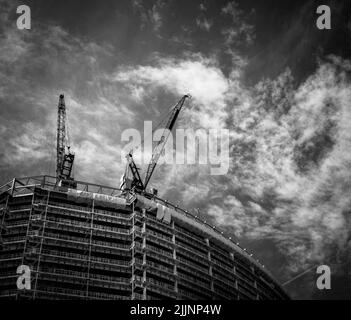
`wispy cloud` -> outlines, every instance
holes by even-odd
[[[349,212],[350,174],[351,157],[349,125],[350,113],[349,102],[351,98],[350,81],[350,62],[332,56],[326,61],[320,62],[319,69],[295,90],[291,84],[292,78],[289,72],[283,74],[274,81],[261,82],[257,87],[257,92],[250,92],[249,105],[235,104],[232,124],[239,134],[233,143],[232,150],[233,169],[231,178],[233,190],[218,203],[209,205],[209,214],[213,215],[218,222],[226,225],[231,224],[237,235],[254,239],[258,238],[273,237],[290,261],[292,270],[306,267],[316,261],[322,262],[335,247],[342,252],[348,246],[350,225],[345,216]],[[228,198],[232,202],[234,193],[246,201],[232,203],[228,206]]]
[[[289,261],[287,272],[294,272],[326,259],[332,248],[342,252],[348,246],[350,225],[345,216],[351,204],[349,199],[351,163],[350,109],[348,105],[351,100],[350,79],[350,62],[334,56],[321,61],[318,70],[304,82],[296,87],[292,73],[288,69],[274,80],[263,80],[251,89],[243,87],[237,72],[233,71],[229,77],[223,75],[213,59],[206,59],[200,56],[184,59],[164,59],[152,66],[142,66],[120,69],[113,77],[114,81],[139,86],[150,92],[164,89],[173,94],[192,93],[194,98],[193,109],[185,111],[180,124],[204,127],[229,128],[231,132],[231,170],[228,176],[216,178],[204,174],[199,167],[184,166],[181,170],[175,166],[165,171],[160,167],[161,174],[154,184],[171,185],[165,195],[177,193],[184,204],[189,207],[201,206],[203,214],[213,217],[217,224],[230,229],[239,237],[250,239],[272,239]]]
[[[1,138],[0,142],[1,180],[9,179],[11,174],[24,175],[47,173],[54,174],[56,121],[58,98],[59,93],[65,93],[68,112],[68,122],[73,150],[76,154],[75,174],[78,179],[88,179],[116,186],[123,171],[120,162],[120,133],[135,116],[133,110],[124,98],[124,93],[115,89],[104,82],[106,72],[101,62],[110,59],[112,55],[108,45],[102,46],[93,42],[85,41],[71,35],[64,29],[56,25],[45,25],[36,24],[36,28],[26,33],[16,29],[9,18],[10,10],[7,15],[2,15],[2,31],[4,36],[0,40],[0,44],[3,49],[0,54],[0,118]],[[94,174],[90,168],[94,167]]]
[[[196,19],[196,23],[199,28],[203,30],[209,32],[212,26],[213,26],[213,22],[212,20],[208,18],[207,13],[206,15],[207,10],[206,6],[202,3],[200,3],[199,8],[200,13]]]
[[[143,29],[149,26],[151,26],[153,30],[153,31],[157,33],[161,29],[163,21],[162,15],[161,12],[162,8],[166,5],[165,1],[158,0],[151,3],[144,3],[143,1],[139,0],[132,0],[132,4],[134,8],[140,15],[141,22],[140,26],[142,30]]]
[[[235,42],[236,44],[241,43],[252,44],[254,37],[254,29],[253,25],[249,24],[244,17],[244,13],[239,7],[238,3],[235,1],[229,1],[222,9],[222,15],[231,17],[231,26],[227,27],[222,30],[222,33],[225,37],[226,44],[229,46],[233,45]]]
[[[209,20],[205,18],[196,18],[196,23],[199,28],[205,30],[205,31],[209,31],[211,28],[213,24],[212,21]]]
[[[132,94],[137,87],[140,92],[147,92],[151,95],[158,90],[165,88],[169,93],[175,97],[179,97],[190,92],[193,97],[196,105],[200,105],[207,110],[202,115],[198,117],[204,127],[209,128],[211,123],[213,127],[216,127],[216,119],[223,111],[224,101],[225,92],[228,90],[228,81],[216,64],[216,60],[205,58],[200,55],[195,55],[182,59],[174,59],[170,58],[158,59],[154,66],[147,65],[143,66],[121,68],[112,76],[110,80],[130,87]],[[213,113],[217,114],[216,118],[210,117]],[[197,110],[189,111],[195,114]]]

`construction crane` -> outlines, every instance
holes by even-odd
[[[174,126],[180,112],[187,98],[191,98],[189,94],[183,96],[173,108],[172,107],[171,113],[163,132],[161,138],[157,143],[153,150],[151,160],[148,166],[146,173],[144,183],[142,180],[139,173],[139,170],[134,162],[132,155],[132,151],[128,153],[127,158],[127,167],[126,172],[124,176],[124,181],[122,182],[122,186],[124,185],[125,189],[133,189],[136,191],[142,192],[146,191],[146,189],[154,171],[158,161],[167,141],[170,134]],[[129,169],[132,174],[133,178],[127,186],[128,181],[125,179],[128,175]]]
[[[62,186],[73,187],[77,186],[72,177],[72,172],[74,160],[75,155],[71,152],[68,137],[68,132],[66,122],[66,107],[63,93],[59,97],[58,111],[57,130],[57,158],[56,169],[57,185]]]

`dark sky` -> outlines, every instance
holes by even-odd
[[[351,172],[351,1],[323,1],[331,6],[332,30],[316,29],[316,10],[321,1],[257,1],[252,0],[220,1],[140,1],[77,1],[0,1],[0,181],[5,182],[16,176],[55,174],[55,136],[58,95],[64,92],[68,111],[68,123],[72,148],[76,154],[75,179],[117,186],[124,167],[121,158],[123,131],[131,127],[143,131],[143,120],[151,120],[155,126],[181,96],[189,92],[192,96],[191,107],[183,110],[177,128],[230,129],[230,167],[227,174],[219,176],[209,174],[209,165],[159,165],[150,184],[160,189],[160,195],[189,210],[200,209],[201,215],[224,230],[229,235],[234,236],[283,283],[311,268],[307,273],[284,287],[293,298],[308,299],[351,298],[350,252]],[[332,272],[332,290],[322,292],[316,288],[316,267],[323,264],[329,265]],[[30,5],[33,24],[31,30],[17,30],[16,25],[16,7],[20,4]]]

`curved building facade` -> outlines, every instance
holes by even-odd
[[[118,189],[78,181],[72,188],[56,186],[56,177],[40,176],[13,180],[0,188],[0,297],[19,299],[190,299],[198,300],[211,299],[264,299],[273,300],[289,298],[266,270],[243,249],[223,234],[197,217],[153,195],[128,193]],[[22,265],[28,266],[30,271],[30,288],[18,287],[16,269]]]

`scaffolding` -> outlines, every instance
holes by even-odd
[[[77,181],[74,189],[56,184],[56,177],[40,176],[13,180],[0,188],[0,297],[19,299],[125,299],[129,300],[166,299],[287,299],[286,294],[262,267],[252,262],[247,254],[208,227],[205,223],[201,223],[188,213],[155,196],[151,199],[141,195],[126,194],[123,190]],[[31,272],[31,290],[19,290],[16,285],[17,275],[15,271],[19,265],[29,265]],[[165,206],[162,210],[175,210],[165,221],[158,212],[160,205]]]

